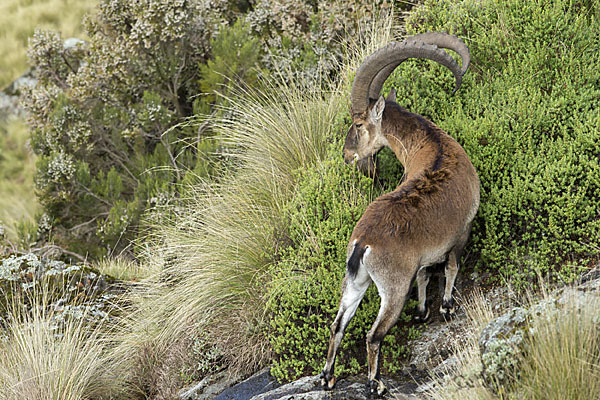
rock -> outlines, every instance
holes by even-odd
[[[204,400],[215,399],[219,394],[233,385],[239,380],[238,377],[232,376],[225,371],[219,373],[207,376],[199,382],[191,385],[179,391],[178,398],[181,400]]]
[[[0,119],[6,119],[11,116],[25,116],[26,112],[20,104],[20,97],[24,90],[24,89],[35,86],[37,83],[37,79],[34,70],[31,69],[14,81],[0,92]]]
[[[293,382],[283,385],[277,382],[269,373],[268,367],[241,382],[232,386],[232,378],[223,372],[205,378],[200,382],[189,386],[181,390],[178,396],[178,400],[198,400],[203,399],[226,400],[265,400],[334,399],[361,400],[365,398],[366,390],[366,380],[364,376],[343,378],[339,380],[333,390],[324,390],[320,384],[320,378],[316,376],[303,377]],[[419,399],[414,394],[417,384],[412,381],[403,382],[384,377],[383,380],[388,389],[387,393],[384,397],[389,399],[408,400],[415,400]]]
[[[484,379],[489,383],[494,381],[501,383],[505,381],[516,366],[521,349],[526,336],[527,322],[529,315],[528,311],[520,307],[515,307],[505,314],[492,320],[482,331],[479,341],[480,352],[483,369],[482,373]]]
[[[366,392],[365,381],[358,380],[355,378],[340,379],[333,390],[329,391],[323,389],[320,384],[320,376],[309,376],[279,387],[275,389],[259,395],[252,397],[251,400],[328,400],[332,399],[361,400],[365,399]],[[390,379],[382,378],[388,389],[387,395],[383,397],[401,400],[415,400],[418,398],[411,394],[416,385],[410,384],[403,384]]]
[[[464,311],[459,309],[455,318],[449,322],[435,321],[427,324],[418,338],[408,342],[407,346],[411,349],[411,353],[407,367],[404,368],[404,372],[412,374],[421,374],[429,372],[449,357],[453,348],[464,336],[460,334],[462,332],[465,319]]]
[[[68,316],[78,319],[83,318],[88,322],[94,323],[111,316],[119,299],[118,295],[122,290],[115,279],[87,266],[81,265],[70,265],[63,262],[47,259],[31,253],[16,257],[14,255],[4,259],[0,259],[0,326],[2,320],[10,320],[11,299],[18,298],[18,303],[31,307],[42,303],[53,313],[55,322],[59,324]]]
[[[223,391],[215,400],[225,400],[229,399],[244,400],[250,399],[259,394],[274,390],[282,385],[269,373],[270,368],[267,367],[245,380]]]

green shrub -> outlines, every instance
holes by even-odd
[[[421,62],[408,62],[402,65],[385,87],[397,87],[399,103],[410,110],[427,116],[461,143],[469,155],[479,174],[482,188],[480,209],[476,219],[467,261],[476,262],[479,268],[508,277],[518,285],[523,284],[539,271],[555,273],[564,278],[569,278],[598,254],[600,187],[598,152],[600,141],[600,62],[597,56],[600,40],[597,36],[599,9],[594,3],[556,0],[552,2],[490,1],[465,1],[453,3],[430,0],[415,9],[407,20],[407,32],[447,31],[465,38],[470,48],[473,63],[462,88],[455,96],[450,96],[452,80],[444,68]]]
[[[317,74],[332,75],[337,71],[343,41],[358,30],[366,11],[336,3],[336,9],[345,11],[333,19],[329,5],[314,7],[311,2],[288,4],[283,8],[266,1],[251,7],[248,2],[222,0],[208,3],[197,0],[186,2],[104,0],[99,3],[99,12],[87,21],[88,43],[66,49],[58,33],[37,31],[30,42],[29,55],[38,72],[40,83],[24,100],[31,114],[32,144],[38,158],[36,181],[42,210],[38,237],[41,243],[50,242],[68,252],[95,259],[108,255],[132,252],[132,242],[145,227],[140,221],[150,208],[176,203],[180,195],[177,184],[193,182],[196,177],[205,178],[219,169],[220,160],[212,155],[219,152],[208,122],[218,113],[223,113],[224,100],[236,85],[247,88],[254,86],[265,67],[286,75],[313,79]],[[193,127],[187,119],[200,114],[207,125]],[[285,57],[295,61],[286,64]]]
[[[232,26],[222,26],[217,36],[211,40],[211,51],[214,57],[199,65],[200,80],[198,85],[206,97],[202,103],[209,104],[222,103],[224,96],[230,95],[232,85],[246,85],[251,87],[256,85],[259,72],[259,62],[261,54],[260,50],[260,38],[252,36],[248,26],[241,18]],[[218,100],[217,94],[222,95]]]
[[[388,6],[387,2],[379,0],[375,1],[358,1],[350,4],[346,1],[339,0],[329,1],[262,0],[256,2],[253,8],[246,16],[246,20],[253,32],[261,38],[264,49],[263,64],[269,71],[292,71],[291,76],[298,80],[312,80],[315,75],[335,76],[346,52],[347,40],[356,37],[362,29],[371,24],[371,18],[378,15],[382,8]],[[400,7],[412,7],[404,3],[400,3]]]

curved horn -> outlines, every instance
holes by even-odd
[[[452,50],[459,54],[462,60],[462,65],[461,76],[464,76],[470,64],[470,56],[468,48],[464,42],[458,37],[444,33],[428,32],[429,33],[420,34],[413,36],[406,40],[420,40],[427,44],[435,45],[439,48],[443,48]],[[393,71],[403,60],[396,63],[394,63],[381,70],[375,77],[372,82],[369,91],[369,98],[377,98],[385,81]],[[457,82],[454,92],[459,88],[461,82]]]
[[[456,80],[455,92],[459,87],[462,81],[462,77],[468,67],[470,59],[468,49],[462,40],[454,36],[442,33],[426,33],[409,38],[400,43],[393,42],[381,48],[365,59],[356,74],[351,93],[352,113],[355,114],[365,112],[369,104],[369,98],[377,98],[385,80],[398,65],[409,58],[423,58],[435,61],[449,68],[454,75]],[[437,47],[449,48],[457,52],[463,60],[463,69],[461,70],[457,63],[449,54]]]
[[[445,33],[433,32],[427,32],[427,33],[415,35],[411,38],[421,40],[426,43],[435,45],[440,48],[451,49],[461,56],[462,64],[461,76],[465,74],[470,64],[470,54],[468,48],[462,39],[456,36]]]

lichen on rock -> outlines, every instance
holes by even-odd
[[[507,313],[496,318],[489,323],[482,331],[479,341],[480,351],[483,368],[482,375],[485,381],[489,383],[495,382],[497,384],[504,382],[510,375],[518,363],[518,357],[522,346],[526,336],[525,333],[528,316],[528,311],[520,307],[515,307]]]
[[[57,325],[69,318],[80,319],[85,318],[86,322],[95,323],[110,317],[119,298],[117,281],[112,277],[102,274],[96,269],[83,265],[70,265],[60,261],[52,260],[31,253],[19,256],[13,255],[2,260],[0,264],[0,328],[4,328],[10,320],[16,309],[26,310],[41,307],[52,316]]]

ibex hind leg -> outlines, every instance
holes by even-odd
[[[335,384],[334,368],[337,351],[343,337],[345,329],[353,317],[363,297],[371,282],[371,279],[362,264],[358,270],[355,276],[350,276],[347,272],[342,284],[342,295],[338,312],[336,317],[331,327],[331,333],[326,363],[321,375],[321,383],[325,389],[332,389]]]
[[[368,380],[367,385],[367,396],[372,397],[382,396],[387,389],[380,378],[380,359],[381,343],[388,332],[396,323],[400,316],[407,298],[412,282],[408,281],[403,284],[399,285],[392,290],[386,290],[377,284],[381,300],[380,309],[376,320],[367,335]]]

